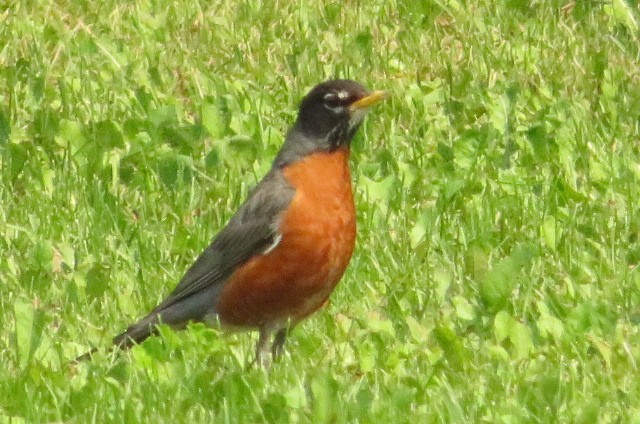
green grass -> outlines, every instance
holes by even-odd
[[[237,2],[80,2],[13,1],[0,12],[0,423],[85,422],[640,422],[640,238],[640,9],[631,2],[438,0],[351,1],[327,6],[322,1]],[[374,109],[354,143],[352,162],[359,226],[356,254],[329,306],[293,330],[285,356],[268,371],[248,367],[256,335],[227,335],[196,325],[181,333],[168,331],[121,355],[99,353],[92,361],[73,368],[67,362],[91,346],[102,346],[167,294],[269,166],[295,116],[298,100],[316,83],[335,76],[357,79],[371,88],[392,90],[393,98]]]

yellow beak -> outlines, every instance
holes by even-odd
[[[349,106],[350,111],[354,111],[367,108],[389,97],[389,93],[385,91],[375,91],[370,94],[356,101]]]

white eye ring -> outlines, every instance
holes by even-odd
[[[330,92],[324,95],[324,100],[323,104],[325,108],[337,114],[344,110],[344,105],[331,106],[327,103],[333,103],[337,100],[344,100],[348,98],[349,93],[343,90],[336,92]]]

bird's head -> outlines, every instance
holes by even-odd
[[[305,136],[312,138],[324,147],[332,149],[349,144],[353,136],[360,125],[370,106],[374,105],[386,97],[386,93],[382,91],[370,92],[357,82],[349,80],[330,80],[315,86],[302,100],[296,125]]]
[[[300,105],[297,121],[289,134],[276,163],[288,163],[298,158],[317,151],[332,151],[341,147],[348,147],[356,131],[359,127],[370,106],[374,105],[387,97],[387,93],[383,91],[369,91],[357,82],[350,80],[329,80],[314,87],[303,99]]]

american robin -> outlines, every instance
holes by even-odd
[[[387,97],[383,91],[368,92],[360,83],[349,80],[330,80],[317,85],[302,100],[297,119],[275,159],[270,170],[252,191],[245,202],[189,269],[172,293],[146,316],[113,339],[114,347],[128,348],[154,334],[159,323],[182,329],[189,321],[221,324],[223,328],[258,329],[259,335],[256,351],[256,361],[263,364],[271,336],[275,334],[271,348],[274,359],[281,353],[288,331],[291,327],[323,306],[341,278],[352,256],[356,232],[356,220],[349,165],[350,143],[369,107]]]

